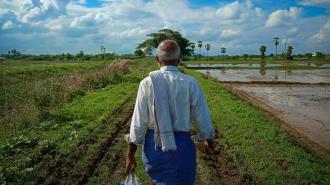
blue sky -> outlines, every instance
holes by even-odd
[[[137,45],[147,38],[146,35],[164,28],[168,28],[181,32],[185,37],[194,42],[201,41],[212,44],[210,54],[217,55],[221,47],[226,47],[229,55],[245,53],[253,54],[258,52],[259,45],[266,45],[268,54],[275,53],[275,48],[272,42],[274,36],[280,37],[281,43],[278,50],[282,52],[284,41],[293,47],[295,53],[301,53],[319,51],[330,54],[330,0],[240,0],[236,1],[226,0],[93,0],[0,0],[0,52],[4,53],[15,48],[23,53],[39,54],[78,53],[81,49],[87,53],[98,53],[101,45],[105,46],[108,52],[125,53],[132,53]]]

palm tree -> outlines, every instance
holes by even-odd
[[[102,44],[101,47],[100,51],[101,50],[103,61],[105,59],[105,55],[106,49]]]
[[[223,56],[224,56],[225,52],[226,54],[226,49],[227,48],[223,47],[220,49]]]
[[[198,46],[200,51],[199,52],[200,56],[201,54],[201,48],[203,45],[202,41],[198,41]]]
[[[192,53],[193,54],[194,54],[195,44],[196,43],[191,43]]]
[[[277,58],[277,47],[279,43],[279,37],[274,37],[273,40],[274,43],[276,48],[276,55],[275,55]]]
[[[18,50],[14,49],[12,50],[11,51],[13,56],[16,56],[17,52],[17,51]]]
[[[293,48],[290,44],[287,49],[287,59],[289,60],[293,60],[292,54],[293,50]]]
[[[264,59],[265,58],[266,46],[264,45],[262,45],[259,49],[261,53],[261,59]]]
[[[211,46],[208,42],[206,45],[205,43],[205,48],[207,51],[207,55],[208,57],[208,52],[211,48]]]
[[[80,51],[79,53],[79,57],[82,61],[84,58],[84,51]]]

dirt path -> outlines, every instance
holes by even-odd
[[[48,172],[48,174],[38,178],[38,184],[86,184],[99,166],[105,156],[105,153],[117,144],[117,138],[125,131],[126,123],[130,118],[133,110],[132,101],[133,96],[124,102],[106,119],[94,130],[86,137],[79,142],[75,150],[67,154],[62,154],[58,155],[55,153],[51,155],[47,153],[48,160],[42,160],[38,166]],[[99,137],[105,138],[103,140]]]
[[[108,139],[104,142],[98,150],[93,158],[94,159],[91,159],[87,169],[82,175],[76,184],[77,185],[82,185],[87,183],[90,177],[92,177],[94,174],[102,164],[105,161],[113,161],[114,163],[110,166],[109,167],[109,172],[108,176],[111,177],[114,171],[116,170],[119,163],[124,156],[126,156],[121,153],[116,153],[113,155],[106,155],[109,151],[111,147],[118,144],[118,143],[121,138],[122,141],[122,136],[126,133],[128,132],[128,127],[127,122],[129,122],[131,116],[128,117],[122,121],[115,123],[117,127],[113,134],[110,135]],[[118,114],[123,114],[123,112],[118,112]],[[130,112],[130,116],[131,114],[133,112]]]
[[[216,129],[216,134],[214,139],[215,153],[211,155],[208,155],[200,151],[197,152],[198,160],[197,158],[198,164],[198,172],[196,181],[196,185],[204,185],[210,182],[216,182],[220,185],[232,185],[251,184],[255,184],[252,177],[248,174],[241,176],[238,169],[233,161],[225,155],[224,148],[219,142],[222,136],[220,132]],[[206,173],[210,173],[209,174],[209,178],[205,177]],[[206,170],[211,170],[208,172]]]

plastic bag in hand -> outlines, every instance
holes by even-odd
[[[139,181],[138,178],[135,173],[134,170],[131,170],[129,174],[127,176],[124,182],[123,182],[119,185],[142,185],[137,181]]]

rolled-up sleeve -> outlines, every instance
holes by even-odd
[[[195,80],[192,86],[191,93],[191,118],[196,127],[198,134],[199,139],[205,140],[208,139],[212,139],[214,136],[214,132],[207,103],[205,99],[202,91],[197,80]]]
[[[148,107],[148,103],[145,85],[144,81],[142,81],[139,86],[134,110],[131,122],[129,138],[130,142],[132,142],[135,144],[139,145],[144,143],[144,139],[148,124],[148,118],[149,112]]]

